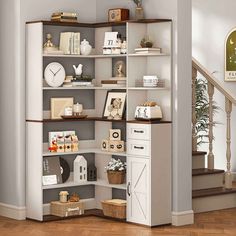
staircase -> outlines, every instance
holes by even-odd
[[[192,62],[193,67],[192,86],[193,93],[192,102],[192,151],[193,149],[192,158],[192,185],[193,211],[197,213],[236,207],[236,183],[234,184],[232,180],[231,165],[231,114],[233,105],[236,105],[236,100],[230,92],[225,88],[224,84],[219,81],[205,68],[196,60],[194,58]],[[213,149],[213,99],[215,87],[225,98],[226,126],[227,147],[225,159],[226,161],[226,171],[222,170],[214,169],[214,163],[215,155]],[[198,73],[199,73],[206,78],[208,85],[209,107],[209,132],[208,136],[209,140],[209,148],[208,152],[202,152],[197,150],[197,139],[195,131],[196,123],[195,102],[196,104],[195,91],[195,80],[197,79]],[[204,164],[207,163],[207,166]]]

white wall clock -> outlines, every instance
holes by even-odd
[[[49,64],[48,64],[46,68],[45,67],[44,76],[45,80],[48,85],[52,87],[58,87],[62,85],[65,79],[66,75],[64,67],[59,63],[57,62],[53,62]]]

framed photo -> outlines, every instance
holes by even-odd
[[[232,29],[227,36],[225,43],[225,81],[236,81],[236,28]]]
[[[114,116],[117,114],[117,109],[118,111],[119,116],[123,118],[125,113],[126,103],[126,92],[122,91],[108,91],[107,94],[104,107],[103,116],[105,118],[106,118],[111,115]],[[110,112],[108,108],[109,106],[113,106],[113,110]],[[116,107],[118,103],[118,110]]]
[[[113,47],[117,47],[117,38],[118,32],[105,32],[104,47],[109,47],[109,48]]]
[[[69,106],[72,107],[74,103],[74,98],[72,97],[67,97],[63,98],[51,98],[50,103],[51,101],[51,119],[62,119],[62,117],[60,116],[64,115],[64,112],[65,108]]]

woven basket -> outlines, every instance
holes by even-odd
[[[121,219],[126,219],[126,201],[117,199],[115,199],[111,200],[101,201],[103,209],[103,211],[104,215],[109,217]]]
[[[107,175],[109,183],[110,184],[123,184],[125,180],[125,171],[107,171]]]
[[[58,201],[54,201],[56,202],[51,202],[50,207],[51,214],[57,216],[62,217],[66,217],[80,215],[84,214],[84,203],[80,202],[72,202],[62,203]]]

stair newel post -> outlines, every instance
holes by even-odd
[[[196,70],[193,66],[192,68],[192,151],[197,151],[197,143],[196,126],[197,121],[196,116],[196,109],[195,111],[196,105],[196,93],[195,82],[197,78],[197,68]]]
[[[225,98],[225,109],[227,117],[227,122],[226,139],[227,149],[226,153],[227,165],[227,170],[225,174],[225,188],[227,189],[231,189],[232,187],[232,182],[231,165],[231,117],[232,107],[232,103],[229,99]]]
[[[214,87],[209,81],[208,83],[208,87],[209,105],[209,135],[208,133],[209,145],[208,162],[208,169],[212,170],[213,168],[214,170],[214,162],[213,145],[213,137],[214,139],[213,130],[213,103]]]

